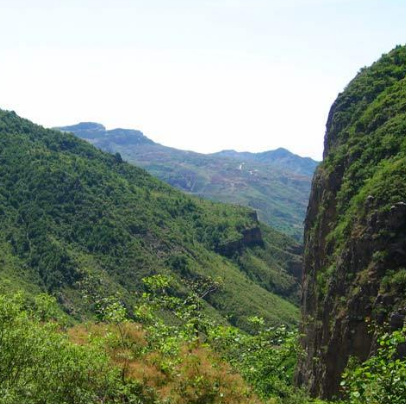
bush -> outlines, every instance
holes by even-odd
[[[391,334],[387,333],[382,336],[379,340],[379,347],[378,352],[364,363],[359,364],[353,359],[344,375],[341,385],[346,395],[347,399],[346,403],[353,404],[380,404],[384,403],[397,404],[406,404],[406,359],[400,357],[398,350],[400,345],[406,343],[406,328],[402,331],[396,331]]]
[[[21,295],[16,295],[12,297],[0,296],[0,404],[51,404],[70,403],[74,404],[109,403],[138,403],[137,384],[125,385],[121,383],[118,369],[111,367],[110,361],[105,352],[96,345],[91,345],[84,347],[71,343],[66,336],[61,332],[56,322],[40,322],[39,316],[27,309],[25,302]]]

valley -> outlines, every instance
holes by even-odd
[[[106,129],[102,124],[91,122],[48,129],[3,108],[0,112],[0,404],[406,404],[406,46],[397,46],[368,67],[362,67],[333,103],[327,118],[323,162],[301,157],[283,148],[257,153],[226,150],[210,155],[175,149],[156,143],[136,129]]]

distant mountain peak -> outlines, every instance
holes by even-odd
[[[282,147],[277,148],[277,149],[264,152],[265,153],[271,153],[275,156],[278,155],[291,156],[296,155],[287,149]]]
[[[104,136],[106,132],[106,128],[102,124],[94,122],[81,122],[74,125],[59,127],[55,127],[55,129],[65,132],[70,132],[75,134],[80,132],[82,137],[86,139],[99,138]]]
[[[318,164],[318,162],[308,157],[302,157],[293,153],[287,149],[282,147],[276,149],[257,153],[249,152],[239,152],[231,149],[227,150],[223,150],[217,153],[214,153],[213,156],[231,158],[242,160],[260,162],[273,165],[282,169],[297,173],[311,176]]]
[[[78,130],[82,131],[86,131],[105,132],[106,130],[105,126],[99,123],[93,122],[81,122],[79,123],[74,125],[61,127],[55,128],[60,130],[69,131],[78,131]]]
[[[106,130],[105,126],[99,123],[93,122],[81,122],[76,125],[72,125],[78,129],[87,130],[101,130],[105,131]]]
[[[224,149],[226,150],[222,150],[215,154],[231,154],[240,153],[238,152],[234,149]]]
[[[74,125],[54,128],[66,132],[71,132],[81,138],[93,141],[102,141],[106,140],[113,141],[119,145],[140,144],[155,144],[152,140],[147,137],[139,130],[119,128],[108,130],[102,124],[93,122],[82,122]]]

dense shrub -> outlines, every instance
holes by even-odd
[[[120,373],[118,368],[111,367],[109,358],[104,350],[95,343],[85,347],[71,343],[60,329],[58,323],[53,321],[41,322],[39,317],[28,309],[21,295],[16,295],[12,297],[0,296],[0,404],[56,404],[65,403],[69,404],[114,403],[140,403],[137,383],[129,384],[123,384],[120,378]]]
[[[363,363],[358,363],[353,359],[343,377],[341,385],[347,397],[346,403],[355,404],[380,404],[384,403],[399,404],[406,404],[406,358],[400,355],[399,348],[406,343],[406,328],[402,331],[396,331],[392,333],[386,333],[378,340],[379,348],[376,354]]]

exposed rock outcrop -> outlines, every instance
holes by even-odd
[[[239,239],[235,240],[219,245],[217,252],[227,257],[231,257],[235,254],[240,254],[244,248],[251,247],[260,246],[264,246],[264,243],[260,227],[254,227],[243,230]]]

